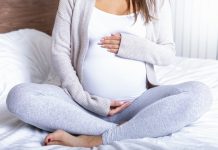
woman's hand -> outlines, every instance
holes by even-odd
[[[98,44],[101,45],[102,48],[106,48],[107,50],[107,51],[117,54],[120,47],[121,39],[121,34],[119,33],[115,33],[117,34],[111,34],[111,36],[107,36],[102,38]]]
[[[124,102],[125,101],[112,100],[111,103],[110,110],[108,116],[112,116],[122,111],[126,108],[132,103],[128,101]]]

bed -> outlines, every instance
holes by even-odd
[[[50,59],[51,33],[55,15],[57,9],[58,1],[54,0],[0,0],[0,20],[0,80],[0,150],[32,150],[63,149],[72,149],[89,150],[89,148],[74,148],[57,145],[51,146],[43,146],[43,140],[48,133],[48,132],[38,129],[21,121],[8,112],[6,106],[6,98],[10,89],[17,84],[25,82],[46,83],[60,85],[60,80],[53,70]],[[179,131],[168,136],[156,138],[149,138],[145,137],[140,139],[128,139],[114,142],[109,145],[102,145],[91,149],[96,150],[169,150],[214,150],[218,149],[218,61],[214,60],[208,60],[177,57],[171,65],[163,67],[155,66],[155,70],[157,74],[158,81],[162,84],[174,84],[189,81],[200,81],[208,85],[211,89],[214,99],[213,104],[209,111],[196,121],[180,130]],[[19,13],[14,14],[15,8]],[[17,1],[19,4],[14,5]]]

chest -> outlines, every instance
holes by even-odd
[[[131,34],[144,38],[146,37],[146,25],[144,24],[144,20],[143,16],[139,15],[138,16],[136,21],[135,23],[135,19],[134,14],[127,15],[123,15],[121,16],[108,13],[98,9],[99,8],[94,7],[91,15],[90,16],[90,20],[88,29],[89,37],[90,40],[96,40],[101,38],[105,36],[108,36],[113,33],[120,33],[122,32]]]

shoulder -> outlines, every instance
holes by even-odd
[[[156,0],[156,7],[158,13],[160,11],[164,8],[170,6],[171,2],[171,0]]]
[[[71,13],[74,8],[75,4],[75,2],[78,0],[59,0],[58,13],[60,14],[64,14],[64,15],[68,13]]]
[[[79,3],[84,4],[88,2],[92,0],[87,1],[87,0],[86,1],[82,0],[59,0],[59,4],[69,5],[73,6],[77,4],[81,4]]]
[[[59,3],[67,3],[65,4],[69,3],[67,4],[72,4],[76,2],[77,1],[79,0],[59,0]]]
[[[62,9],[67,9],[74,8],[75,4],[77,0],[59,0],[59,10]]]
[[[156,8],[154,12],[153,11],[154,15],[152,15],[156,17],[154,18],[159,18],[161,16],[165,14],[170,14],[171,12],[171,0],[156,0]]]
[[[80,7],[89,3],[90,2],[94,2],[91,0],[59,0],[59,9],[64,10],[68,10],[69,12],[70,8],[72,10],[76,7]]]
[[[57,12],[57,15],[63,19],[69,22],[70,23],[71,23],[72,17],[73,16],[77,16],[77,18],[82,14],[83,14],[85,10],[91,6],[94,1],[95,0],[59,0],[59,4]]]

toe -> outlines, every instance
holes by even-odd
[[[62,139],[65,132],[66,131],[60,130],[56,130],[55,132],[48,134],[45,140],[45,142],[58,141],[60,141]]]
[[[74,136],[62,130],[56,130],[55,132],[51,133],[48,135],[47,136],[45,139],[45,146],[46,144],[49,145],[58,145],[73,146],[73,147],[75,146],[74,143],[78,143],[78,139]]]
[[[47,135],[44,141],[45,144],[47,144],[53,140],[54,140],[53,135],[53,133],[51,133]]]
[[[46,144],[48,145],[63,145],[61,141],[52,141],[48,143]]]

